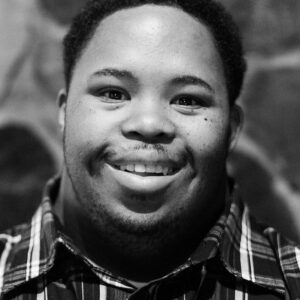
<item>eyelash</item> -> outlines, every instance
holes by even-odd
[[[188,95],[180,95],[175,98],[172,102],[172,104],[177,105],[182,108],[189,109],[195,109],[204,107],[208,107],[209,105],[208,99],[205,98],[207,97],[202,96],[202,97],[186,94]],[[185,101],[185,103],[175,103],[178,101]],[[187,102],[187,101],[191,102],[189,105]]]
[[[113,87],[109,88],[92,91],[92,94],[97,97],[101,97],[107,99],[108,101],[106,102],[115,102],[131,100],[131,98],[129,94],[123,90],[119,89],[121,88],[116,88]],[[114,97],[119,94],[120,97]]]

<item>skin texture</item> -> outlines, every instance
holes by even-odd
[[[62,90],[59,98],[60,106],[60,122],[64,135],[64,150],[66,167],[63,172],[60,192],[56,205],[56,211],[65,227],[66,233],[72,237],[83,252],[97,263],[128,279],[144,282],[165,274],[185,261],[214,222],[223,208],[226,189],[225,162],[230,145],[233,141],[238,127],[238,109],[229,107],[222,63],[210,33],[205,26],[181,10],[165,6],[144,5],[139,7],[119,11],[109,16],[101,23],[75,67],[68,95]],[[174,171],[165,176],[151,173],[131,173],[117,169],[121,166],[135,163],[166,166]]]

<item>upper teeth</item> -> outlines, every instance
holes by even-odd
[[[154,165],[136,164],[130,164],[126,165],[120,165],[119,168],[124,171],[134,172],[143,173],[155,173],[159,174],[163,173],[163,175],[166,175],[172,172],[172,169],[168,167],[166,167],[159,165]]]

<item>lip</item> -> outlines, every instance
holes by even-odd
[[[168,167],[175,169],[178,169],[183,166],[184,162],[181,157],[176,157],[179,155],[174,155],[174,157],[169,157],[169,154],[165,153],[163,154],[156,151],[141,150],[137,151],[126,151],[119,154],[114,153],[108,155],[105,159],[107,163],[111,165],[134,164],[155,164]]]
[[[132,173],[136,173],[137,175],[144,176],[165,176],[170,175],[176,172],[178,168],[171,164],[166,163],[148,162],[147,163],[143,162],[135,163],[137,162],[128,162],[130,163],[125,162],[127,163],[115,164],[109,164],[113,167],[119,170],[120,170]]]
[[[163,190],[168,188],[178,177],[182,170],[177,168],[176,171],[171,174],[167,175],[148,175],[144,173],[140,174],[139,173],[123,171],[117,168],[113,165],[107,162],[104,166],[107,170],[114,181],[122,187],[132,192],[143,194],[149,194],[159,192]]]

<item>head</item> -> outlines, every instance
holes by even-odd
[[[170,249],[177,249],[178,240],[185,248],[191,249],[190,244],[204,234],[223,208],[226,185],[225,163],[228,152],[235,139],[239,123],[239,111],[233,103],[240,90],[244,69],[241,47],[230,19],[218,5],[211,1],[203,0],[195,4],[191,1],[111,1],[91,1],[75,21],[65,40],[66,88],[60,95],[60,122],[64,132],[64,150],[66,169],[65,176],[69,178],[76,197],[70,200],[67,205],[73,216],[77,215],[84,225],[89,224],[108,245],[136,258],[143,258],[146,252],[151,256],[160,255],[170,258]]]

